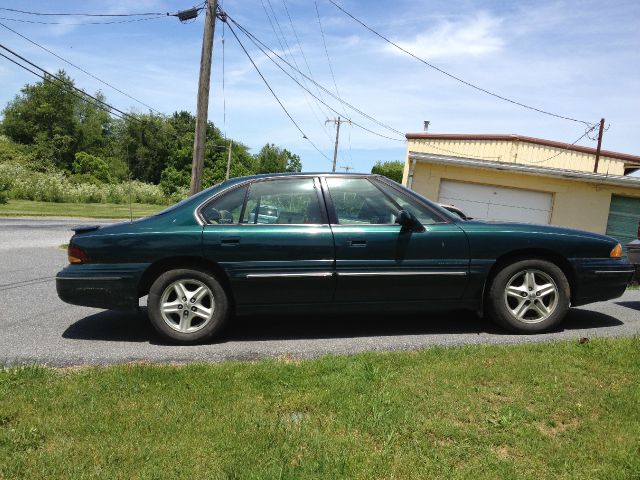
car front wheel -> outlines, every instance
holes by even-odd
[[[149,290],[148,303],[149,318],[156,330],[166,338],[181,343],[194,343],[204,341],[212,337],[223,327],[228,315],[228,300],[224,289],[216,279],[207,273],[199,270],[185,269],[177,269],[166,272],[158,277]]]
[[[494,278],[488,293],[488,309],[491,317],[500,324],[511,330],[523,333],[536,333],[548,330],[560,323],[565,317],[570,305],[570,286],[564,273],[558,266],[548,261],[536,259],[518,261],[503,267]]]

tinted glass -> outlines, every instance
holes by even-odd
[[[350,178],[328,177],[327,181],[339,224],[394,224],[399,209],[398,205],[388,198],[366,178]]]
[[[254,182],[250,189],[242,222],[252,224],[321,224],[322,220],[318,199],[313,179],[309,178],[298,178],[294,179],[283,179]]]
[[[383,182],[375,181],[375,184],[398,205],[402,209],[412,212],[419,221],[424,225],[442,222],[442,219],[438,217],[435,213],[425,206],[420,203],[409,195],[407,195]]]
[[[240,216],[247,188],[246,185],[235,189],[217,198],[201,210],[201,214],[207,224],[231,224],[238,223]]]

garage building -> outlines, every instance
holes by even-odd
[[[525,136],[415,133],[406,135],[408,146],[403,178],[405,185],[433,200],[458,207],[471,217],[484,220],[513,221],[565,226],[603,233],[616,237],[624,244],[636,238],[640,213],[640,177],[628,176],[631,172],[640,169],[640,156],[602,150],[595,170],[596,149]]]

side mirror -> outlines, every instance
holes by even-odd
[[[421,232],[425,230],[424,227],[411,211],[403,209],[398,212],[396,220],[397,224],[401,225],[402,229],[412,231]]]

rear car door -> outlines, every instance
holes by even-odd
[[[352,302],[397,301],[432,301],[440,299],[450,300],[461,298],[467,283],[469,261],[468,242],[465,234],[455,223],[448,221],[434,210],[423,204],[409,194],[385,182],[369,177],[350,177],[329,176],[323,179],[336,247],[336,270],[337,274],[336,301]],[[394,222],[400,209],[410,210],[426,228],[423,232],[407,231]]]
[[[285,178],[277,177],[257,180],[240,186],[207,203],[201,210],[202,218],[206,223],[203,229],[203,247],[206,258],[218,263],[229,275],[236,302],[243,305],[313,303],[331,301],[335,285],[333,273],[334,263],[334,245],[318,178],[297,176]]]

